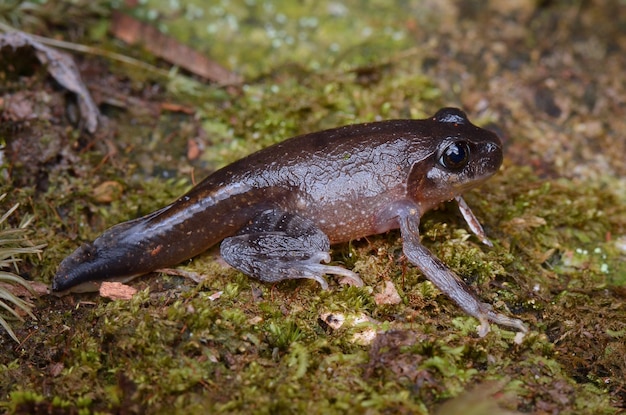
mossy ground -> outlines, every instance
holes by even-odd
[[[335,2],[223,2],[204,9],[201,4],[149,1],[134,12],[242,74],[247,81],[242,87],[223,88],[178,76],[166,79],[90,55],[76,56],[84,78],[108,120],[93,137],[66,121],[74,103],[40,70],[3,71],[3,94],[20,94],[45,108],[28,121],[11,121],[4,111],[0,140],[5,144],[0,193],[8,192],[7,207],[19,200],[22,213],[35,213],[35,239],[48,245],[42,258],[30,258],[21,271],[32,280],[49,282],[59,262],[83,241],[91,240],[107,227],[166,205],[206,174],[246,154],[296,134],[354,122],[429,115],[447,105],[463,107],[474,122],[498,130],[506,145],[505,165],[493,179],[465,197],[496,246],[490,250],[470,236],[452,204],[423,217],[423,241],[443,261],[465,278],[484,300],[526,321],[533,329],[521,345],[513,341],[514,333],[497,327],[485,338],[476,337],[476,323],[430,285],[402,256],[399,233],[393,232],[334,247],[332,259],[358,271],[366,284],[364,288],[342,287],[332,281],[327,293],[308,280],[262,285],[222,265],[211,251],[181,266],[207,277],[200,285],[178,277],[150,275],[131,283],[141,291],[131,301],[111,301],[92,294],[38,298],[35,311],[38,320],[13,324],[20,345],[3,332],[0,338],[0,406],[13,413],[432,413],[462,408],[465,413],[620,413],[626,406],[626,254],[625,115],[623,69],[626,65],[626,11],[621,2],[596,0],[588,2],[515,2],[508,6],[477,2],[373,2],[367,7]],[[26,30],[118,50],[122,47],[106,34],[111,4],[56,1],[25,12],[17,2],[6,16]],[[331,330],[319,320],[321,312],[366,315],[377,322]],[[375,304],[374,295],[389,280],[401,295],[400,304]],[[353,337],[370,326],[379,333],[371,344],[361,345]],[[193,113],[167,111],[164,102],[193,109]],[[128,48],[121,52],[154,62],[146,53]],[[193,148],[201,149],[199,157],[189,157]]]

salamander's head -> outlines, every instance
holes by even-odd
[[[503,157],[501,142],[497,135],[490,131],[477,127],[470,122],[463,111],[453,108],[445,108],[438,111],[432,118],[431,142],[432,150],[429,157],[414,164],[409,177],[408,189],[412,197],[416,199],[424,211],[451,199],[465,191],[480,184],[497,172],[502,163]]]

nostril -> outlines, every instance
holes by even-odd
[[[500,149],[500,147],[494,143],[488,143],[486,147],[486,151],[488,152],[492,152],[499,151]]]

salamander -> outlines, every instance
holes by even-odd
[[[66,291],[81,284],[113,279],[126,279],[179,263],[195,256],[221,241],[220,254],[228,264],[247,275],[265,282],[278,282],[286,279],[309,278],[317,281],[325,290],[328,285],[323,275],[338,275],[358,286],[364,285],[357,274],[340,266],[328,265],[330,245],[400,228],[403,244],[403,253],[428,279],[467,313],[480,321],[479,335],[486,335],[491,321],[526,333],[527,328],[520,320],[495,312],[490,305],[477,299],[468,286],[420,242],[419,223],[424,213],[445,201],[456,199],[471,230],[484,242],[489,243],[482,228],[461,196],[463,192],[485,181],[499,169],[503,158],[501,142],[496,134],[472,124],[462,110],[444,107],[430,118],[392,120],[351,125],[298,136],[261,150],[218,170],[171,204],[148,215],[113,226],[91,243],[85,243],[61,262],[52,284],[53,291]]]

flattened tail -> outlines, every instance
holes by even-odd
[[[76,292],[97,291],[102,281],[127,281],[133,278],[150,272],[164,265],[158,261],[163,257],[159,253],[161,245],[149,237],[150,229],[145,225],[152,219],[166,208],[146,216],[111,227],[92,242],[83,244],[61,262],[56,274],[53,278],[51,287],[53,292]]]
[[[153,267],[141,268],[143,262],[137,259],[133,260],[133,255],[125,251],[105,248],[99,250],[94,243],[85,243],[62,261],[52,281],[51,288],[53,293],[86,292],[97,291],[103,281],[127,281],[152,271]]]
[[[82,292],[97,291],[102,281],[106,279],[105,275],[97,271],[102,268],[101,260],[98,260],[98,255],[97,250],[93,244],[88,243],[81,246],[62,261],[52,281],[51,287],[53,292],[59,293],[64,292]]]
[[[220,204],[206,207],[206,203],[192,203],[183,197],[173,204],[143,217],[116,225],[106,231],[92,242],[84,244],[62,261],[52,282],[52,291],[61,292],[93,282],[91,290],[97,290],[100,283],[104,281],[125,281],[164,267],[174,266],[206,250],[226,237],[233,234],[247,222],[253,212],[245,208],[250,200],[243,198],[232,197]]]

